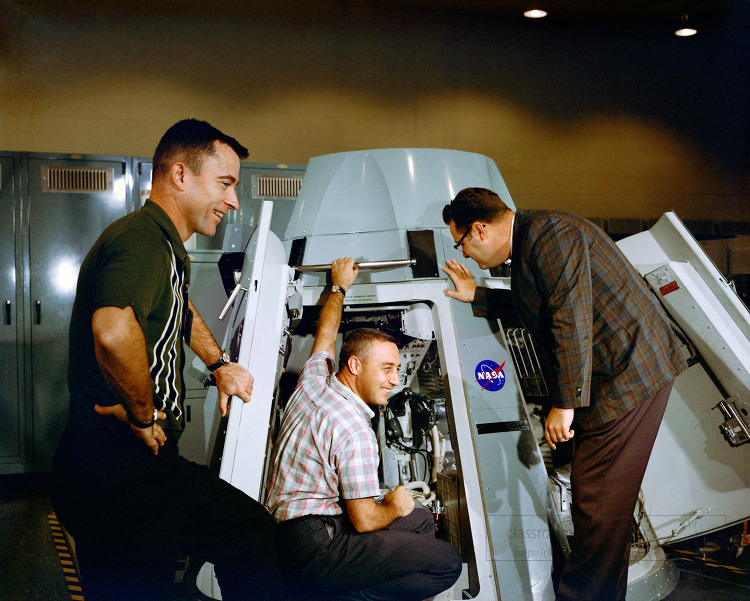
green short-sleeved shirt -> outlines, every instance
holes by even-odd
[[[162,424],[165,429],[181,430],[184,385],[182,377],[184,358],[182,341],[184,312],[190,275],[189,258],[174,224],[160,207],[149,200],[144,207],[117,220],[104,231],[88,253],[81,266],[70,326],[68,384],[71,397],[69,420],[75,423],[106,427],[108,423],[94,413],[93,404],[111,405],[119,402],[106,383],[96,360],[91,322],[95,310],[104,307],[132,308],[144,332],[154,391],[154,406],[168,414]]]

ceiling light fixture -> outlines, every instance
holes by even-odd
[[[687,37],[695,35],[697,31],[692,25],[689,21],[687,12],[682,12],[680,20],[680,26],[674,32],[676,36],[681,37]]]
[[[538,2],[533,1],[528,4],[526,9],[523,14],[526,18],[536,19],[543,18],[547,16],[547,12],[541,8]]]

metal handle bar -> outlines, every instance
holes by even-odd
[[[416,264],[416,259],[402,259],[398,260],[390,260],[366,262],[354,263],[361,269],[372,269],[393,268],[409,266]],[[331,270],[333,264],[320,264],[316,265],[303,265],[291,267],[293,269],[300,271],[326,271]]]
[[[403,259],[399,260],[391,260],[368,262],[363,262],[355,264],[361,269],[377,269],[403,267],[416,264],[416,259]],[[237,283],[221,312],[218,317],[219,320],[223,320],[241,291],[247,291],[247,288]],[[299,271],[327,271],[332,269],[332,264],[321,264],[317,265],[306,265],[291,267]]]
[[[229,311],[235,300],[241,291],[247,291],[247,288],[242,286],[238,282],[229,297],[228,300],[218,316],[218,320],[223,320],[227,313]]]

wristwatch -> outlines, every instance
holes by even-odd
[[[334,293],[339,292],[343,294],[344,296],[346,293],[346,289],[343,287],[339,285],[333,285],[330,292]]]
[[[221,367],[231,362],[231,360],[227,352],[223,351],[221,356],[219,360],[211,365],[207,366],[207,369],[212,372]]]
[[[132,416],[128,412],[128,422],[137,428],[142,429],[150,428],[157,420],[158,418],[158,411],[155,407],[154,409],[151,422],[139,422]]]

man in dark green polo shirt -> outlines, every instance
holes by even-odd
[[[213,562],[224,599],[280,598],[273,521],[264,507],[205,468],[179,457],[177,444],[183,421],[183,339],[215,374],[222,414],[226,415],[231,394],[249,402],[254,378],[224,354],[188,297],[191,265],[183,243],[196,232],[212,237],[224,214],[239,207],[236,193],[240,160],[249,156],[246,148],[207,123],[190,119],[178,122],[165,133],[154,154],[151,197],[143,207],[107,227],[81,265],[70,330],[69,385],[71,399],[68,424],[57,449],[53,469],[53,501],[58,517],[74,537],[86,601],[171,599],[178,550]]]

